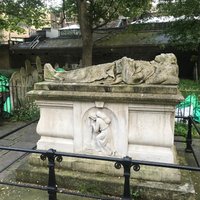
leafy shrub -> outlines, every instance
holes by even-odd
[[[186,123],[175,123],[175,135],[177,136],[181,136],[185,137],[187,136],[188,128],[188,124]],[[196,138],[197,137],[199,137],[199,135],[197,131],[193,126],[192,128],[192,136]],[[199,129],[200,129],[200,124],[196,124]]]
[[[175,126],[175,135],[180,136],[186,137],[188,128],[188,125],[184,123],[176,123]]]
[[[38,106],[32,101],[28,100],[26,100],[22,105],[22,106],[14,110],[12,118],[12,120],[17,121],[28,121],[38,119],[40,115]]]
[[[190,80],[185,79],[181,79],[179,84],[179,88],[185,98],[186,97],[189,95],[193,94],[196,95],[200,100],[200,83],[199,81],[197,82]]]

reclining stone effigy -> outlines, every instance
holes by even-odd
[[[50,64],[45,64],[44,69],[44,79],[47,81],[56,81],[56,80],[68,83],[84,83],[107,84],[118,84],[122,83],[127,84],[143,84],[141,83],[150,84],[177,85],[179,81],[178,74],[178,67],[176,58],[174,54],[171,53],[167,54],[163,54],[156,56],[153,61],[146,61],[136,60],[124,57],[114,62],[96,65],[74,70],[61,72],[57,72]]]

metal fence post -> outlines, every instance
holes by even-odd
[[[132,166],[135,171],[139,171],[140,170],[140,166],[138,164],[134,164],[132,163],[132,159],[130,157],[126,156],[127,157],[124,157],[122,161],[118,162],[115,163],[115,167],[116,169],[120,169],[122,164],[124,171],[124,185],[123,198],[121,199],[126,200],[131,200],[132,198],[130,187],[130,174],[131,176],[130,170]]]
[[[191,120],[192,116],[189,116],[188,119],[188,130],[186,138],[186,147],[185,152],[191,153],[192,151],[192,118]]]
[[[57,188],[55,174],[55,160],[56,156],[55,154],[56,150],[52,149],[49,149],[46,153],[41,155],[41,159],[44,160],[46,160],[46,156],[48,159],[49,177],[48,178],[48,188],[49,200],[57,200]]]

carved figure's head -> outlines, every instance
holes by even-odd
[[[96,121],[97,116],[96,115],[95,113],[90,113],[89,115],[89,119],[94,120],[92,121]]]
[[[175,55],[173,53],[170,53],[166,54],[161,54],[155,57],[155,61],[161,63],[165,63],[165,62],[173,64],[177,64],[177,60]]]

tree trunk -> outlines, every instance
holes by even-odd
[[[91,18],[88,13],[87,8],[87,4],[86,0],[77,0],[78,6],[78,19],[79,21],[82,38],[82,66],[88,66],[92,65],[92,51],[93,45],[92,28],[92,23]]]

